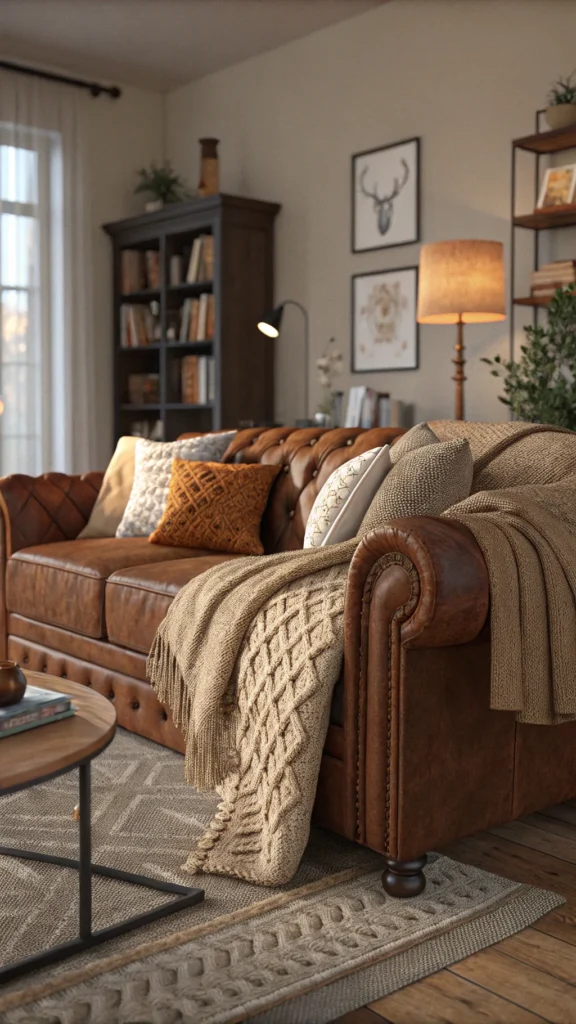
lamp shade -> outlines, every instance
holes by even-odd
[[[279,336],[281,323],[284,309],[284,303],[264,315],[257,325],[259,330],[268,337],[275,338]]]
[[[502,242],[480,240],[453,240],[424,245],[421,250],[419,274],[418,322],[432,324],[475,323],[498,321],[506,319],[505,282]]]

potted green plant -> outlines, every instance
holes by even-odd
[[[505,395],[499,400],[511,408],[516,420],[549,424],[576,430],[576,287],[572,285],[557,290],[549,304],[547,325],[525,326],[526,343],[521,346],[521,355],[518,361],[505,361],[498,354],[494,359],[484,358],[481,360],[490,366],[492,375],[503,379]]]
[[[562,129],[576,123],[576,86],[573,82],[573,78],[576,73],[576,69],[566,78],[559,77],[549,92],[548,101],[548,106],[546,110],[546,119],[551,129]]]
[[[160,167],[153,162],[148,168],[142,168],[136,172],[139,180],[135,190],[135,194],[148,193],[154,198],[145,204],[146,213],[161,209],[164,205],[180,201],[188,197],[189,193],[183,180],[174,170],[170,161],[165,161]]]

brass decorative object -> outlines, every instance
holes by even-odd
[[[219,159],[217,149],[219,140],[215,138],[204,138],[198,140],[201,148],[200,173],[200,178],[197,191],[199,196],[207,196],[219,194]]]
[[[18,703],[23,697],[26,690],[27,683],[26,678],[23,672],[15,662],[11,661],[0,661],[0,707],[4,707]]]

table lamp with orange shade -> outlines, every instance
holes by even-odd
[[[468,323],[484,323],[504,320],[506,316],[504,264],[502,243],[482,240],[452,240],[425,245],[421,248],[417,322],[425,324],[456,324],[458,329],[453,362],[455,366],[455,419],[464,420],[464,364],[463,324]]]

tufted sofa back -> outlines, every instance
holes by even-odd
[[[270,429],[256,428],[239,431],[222,459],[227,462],[263,463],[283,466],[274,484],[262,526],[262,539],[266,553],[294,550],[302,548],[307,520],[318,492],[333,471],[351,458],[372,448],[390,443],[405,431],[399,428],[377,428],[366,430],[358,428],[304,428],[279,427]]]

